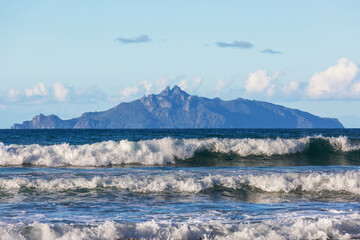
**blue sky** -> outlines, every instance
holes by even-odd
[[[360,60],[359,1],[182,1],[30,1],[0,1],[0,128],[9,128],[13,123],[31,119],[35,115],[40,113],[49,114],[53,113],[64,119],[78,116],[87,111],[105,110],[123,101],[130,101],[147,94],[160,92],[167,85],[177,84],[190,94],[231,99],[240,97],[267,101],[307,111],[320,116],[337,117],[347,127],[360,127],[360,79],[359,68]]]

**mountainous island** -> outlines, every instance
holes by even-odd
[[[323,118],[300,110],[287,108],[283,106],[261,101],[249,100],[238,98],[234,100],[225,101],[218,98],[212,99],[190,95],[176,86],[171,89],[168,87],[159,94],[152,94],[130,102],[124,102],[108,110],[100,112],[88,112],[81,115],[80,117],[67,120],[63,120],[55,115],[46,116],[42,114],[36,116],[30,121],[25,121],[21,124],[14,124],[11,129],[98,129],[163,128],[345,128],[336,118]]]

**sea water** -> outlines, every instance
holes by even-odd
[[[0,239],[225,239],[360,239],[360,129],[313,129],[309,130],[255,129],[206,129],[196,130],[179,129],[175,130],[0,130]]]

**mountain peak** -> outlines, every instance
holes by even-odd
[[[174,86],[171,90],[169,86],[168,86],[159,94],[162,96],[180,95],[189,95],[189,94],[182,90],[179,86],[175,85]]]
[[[189,96],[189,94],[180,88],[180,87],[176,85],[172,88],[171,93],[173,95],[180,95],[185,96],[183,95],[188,96]]]
[[[182,92],[183,92],[179,86],[175,85],[171,91],[173,93],[178,94]]]

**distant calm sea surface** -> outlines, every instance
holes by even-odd
[[[225,239],[360,239],[360,129],[312,129],[308,130],[230,129],[180,130],[0,130],[0,239]]]

